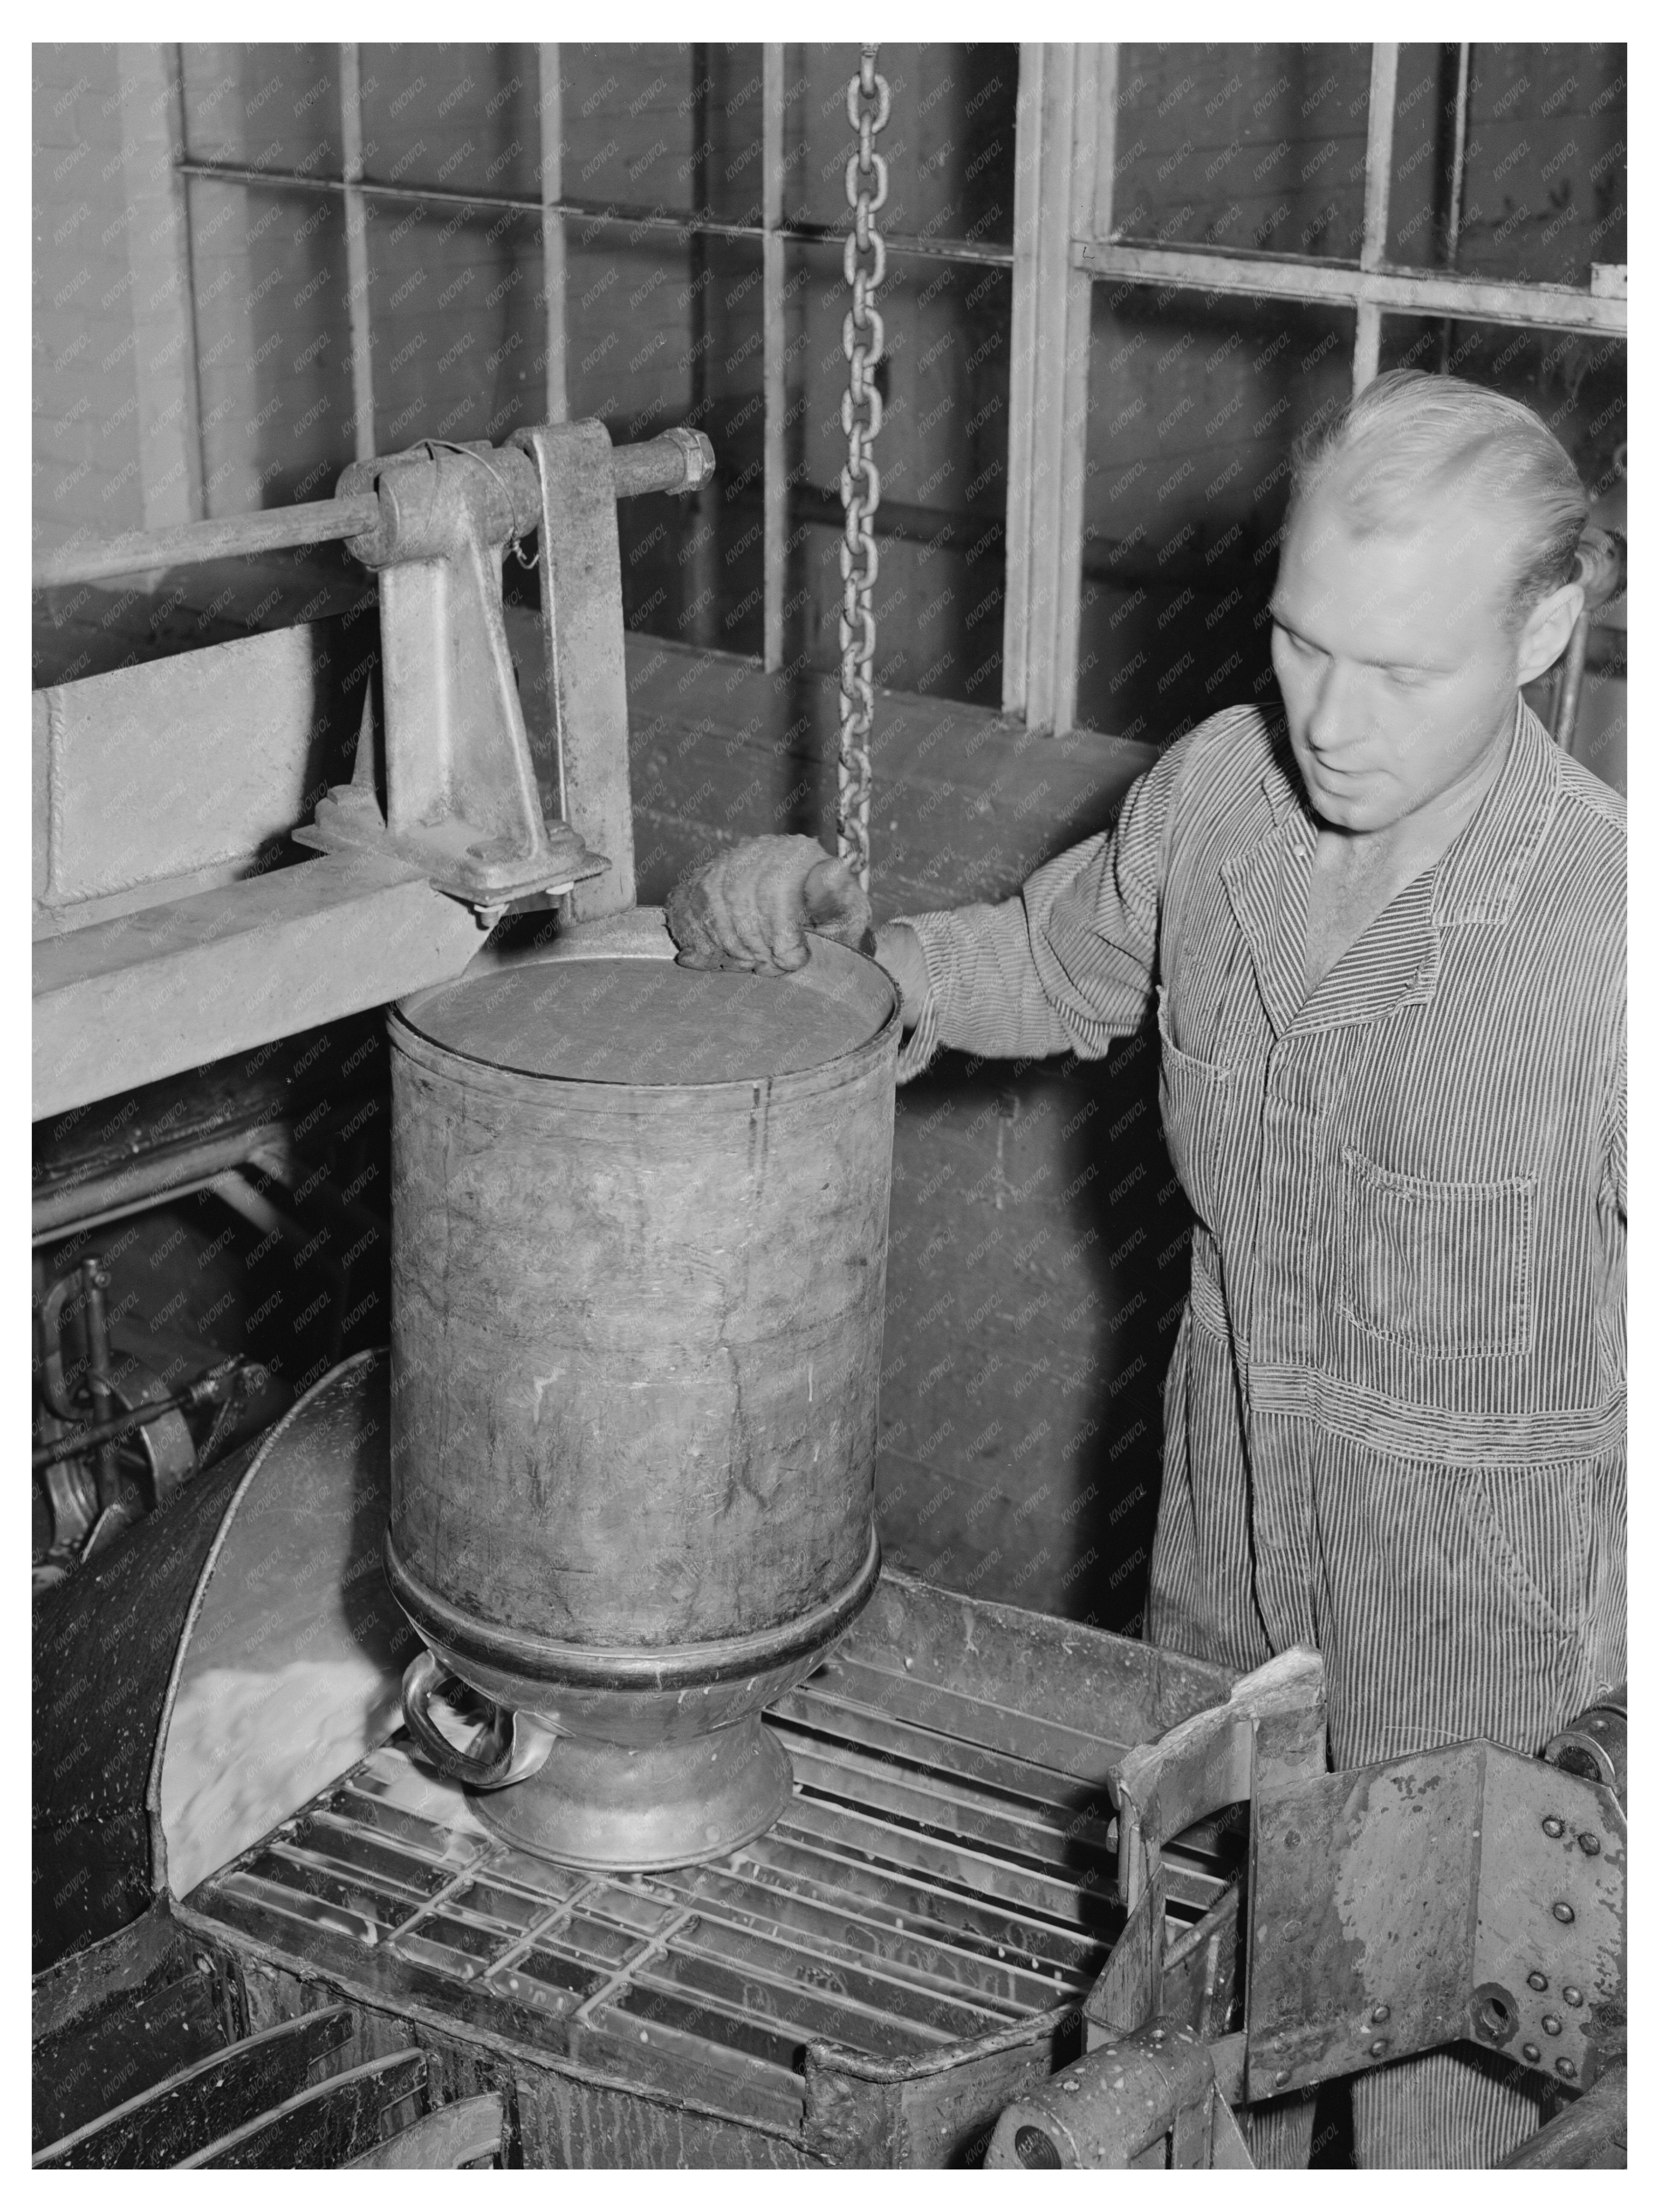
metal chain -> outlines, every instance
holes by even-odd
[[[876,641],[872,595],[879,565],[872,521],[880,502],[880,482],[871,449],[882,423],[882,403],[872,374],[884,352],[884,325],[873,298],[884,276],[885,247],[872,218],[889,197],[887,161],[873,149],[874,137],[887,125],[890,104],[890,87],[875,69],[878,46],[864,46],[859,70],[848,85],[847,112],[860,142],[846,168],[846,193],[855,218],[844,249],[843,269],[854,298],[843,324],[842,341],[850,371],[841,410],[848,456],[840,480],[845,515],[840,562],[843,589],[840,621],[840,750],[838,768],[837,849],[867,893],[870,879],[871,731],[873,716],[873,665]]]

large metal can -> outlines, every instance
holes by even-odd
[[[407,1717],[434,1759],[480,1789],[479,1817],[525,1848],[575,1864],[646,1868],[716,1856],[771,1825],[792,1787],[787,1758],[758,1713],[811,1669],[872,1594],[878,1571],[873,1484],[898,1023],[892,986],[872,962],[817,938],[806,968],[784,980],[680,969],[656,917],[642,914],[571,933],[551,957],[470,976],[405,1000],[393,1013],[392,1486],[386,1563],[394,1590],[429,1648],[409,1673]],[[434,1723],[428,1702],[446,1668],[488,1701],[486,1730],[464,1754]]]

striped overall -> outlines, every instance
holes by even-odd
[[[1437,863],[1397,895],[1309,995],[1303,977],[1314,831],[1282,732],[1254,708],[1226,711],[1181,738],[1129,792],[1116,826],[1049,862],[1009,902],[909,918],[926,950],[930,986],[906,1073],[942,1043],[987,1056],[1101,1055],[1157,1002],[1164,1137],[1195,1216],[1189,1291],[1166,1385],[1164,1473],[1146,1628],[1153,1640],[1243,1669],[1301,1642],[1325,1656],[1332,1763],[1338,1770],[1475,1735],[1530,1753],[1599,1691],[1625,1679],[1625,820],[1623,802],[1554,746],[1522,705],[1507,755],[1480,810]],[[1538,2124],[1537,2101],[1462,2047],[1362,2075],[1354,2086],[1356,2144],[1361,2164],[1490,2164]]]

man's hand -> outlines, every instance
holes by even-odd
[[[682,965],[700,969],[735,969],[775,975],[800,969],[809,957],[805,933],[809,929],[856,949],[865,944],[870,921],[869,901],[845,863],[827,854],[813,839],[799,836],[767,836],[740,842],[676,888],[666,902],[665,919]]]

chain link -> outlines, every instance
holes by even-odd
[[[850,368],[842,405],[842,425],[848,441],[848,461],[840,481],[845,515],[840,558],[843,596],[839,622],[841,699],[836,848],[867,893],[870,879],[871,738],[876,634],[872,596],[879,567],[872,523],[880,499],[880,478],[871,451],[882,423],[882,400],[872,374],[884,352],[884,325],[873,300],[885,274],[885,246],[872,219],[888,200],[888,168],[872,142],[889,120],[890,88],[876,70],[877,46],[860,47],[860,67],[848,86],[847,112],[860,143],[846,165],[846,193],[854,220],[845,245],[843,268],[853,301],[843,323],[842,347]]]

